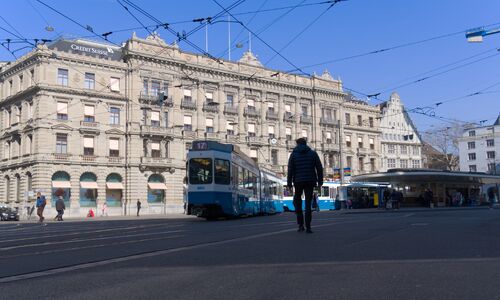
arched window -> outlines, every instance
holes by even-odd
[[[59,196],[62,196],[66,206],[69,207],[70,205],[71,187],[70,180],[70,176],[67,172],[61,171],[56,171],[52,176],[52,195],[51,199],[52,201],[52,205],[55,205],[55,201],[57,200]]]
[[[80,207],[96,207],[97,191],[98,187],[97,182],[97,177],[94,173],[86,172],[81,175],[80,180]]]
[[[149,203],[160,203],[164,202],[165,198],[165,193],[166,187],[164,177],[158,174],[154,174],[149,177],[148,182],[148,197],[147,199]]]
[[[16,197],[15,201],[18,202],[20,202],[22,200],[21,187],[21,179],[19,174],[17,174],[15,175],[16,181]]]
[[[121,207],[122,203],[122,195],[123,189],[122,178],[119,174],[115,173],[112,173],[107,176],[106,181],[106,204],[110,207]]]

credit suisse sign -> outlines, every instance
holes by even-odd
[[[102,47],[99,47],[85,43],[85,41],[65,40],[61,39],[49,45],[48,48],[52,50],[62,51],[91,56],[99,58],[103,58],[120,61],[122,57],[122,52],[120,48],[108,46],[109,45],[102,44]]]

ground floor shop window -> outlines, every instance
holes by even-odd
[[[54,173],[52,177],[52,183],[51,198],[52,206],[55,206],[55,203],[60,196],[62,196],[66,207],[70,207],[71,188],[70,179],[70,175],[63,171],[59,171]]]
[[[80,207],[96,207],[97,191],[98,187],[97,182],[97,178],[95,174],[88,172],[81,174],[80,181]]]
[[[106,203],[108,207],[121,207],[122,203],[123,187],[122,182],[122,178],[119,174],[115,173],[112,173],[107,176],[106,181]]]
[[[163,203],[165,199],[165,194],[166,186],[164,182],[164,178],[160,175],[158,174],[154,174],[149,177],[148,182],[148,195],[147,199],[148,203]]]

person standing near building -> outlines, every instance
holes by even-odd
[[[44,219],[45,219],[43,216],[43,212],[46,205],[46,199],[44,195],[43,195],[39,192],[37,192],[37,201],[36,199],[37,214],[39,217],[39,223],[43,223]]]
[[[104,202],[102,208],[101,213],[101,217],[106,216],[108,216],[108,211],[107,202]]]
[[[55,204],[56,208],[58,215],[57,213],[56,220],[59,221],[63,221],[63,219],[62,217],[64,213],[65,208],[65,204],[62,196],[59,196]]]
[[[139,215],[141,207],[141,202],[139,199],[137,202],[137,217],[139,217]]]
[[[295,141],[297,145],[290,156],[288,163],[287,186],[290,190],[294,186],[295,192],[293,202],[297,217],[297,222],[299,226],[298,232],[306,231],[308,233],[312,233],[311,227],[312,215],[311,206],[313,195],[313,190],[315,186],[321,187],[323,183],[323,167],[317,153],[308,146],[305,138],[300,138]],[[302,196],[303,192],[305,196],[305,224],[306,228],[304,228],[304,218],[302,206]]]

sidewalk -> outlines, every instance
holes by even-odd
[[[90,222],[111,221],[134,220],[143,220],[166,219],[170,220],[175,219],[182,219],[197,218],[194,216],[182,214],[169,214],[167,215],[142,215],[138,217],[134,215],[135,216],[109,216],[88,218],[80,217],[69,217],[65,218],[63,217],[64,221],[61,222],[57,221],[50,217],[46,217],[44,223],[57,223],[80,222]],[[38,223],[38,218],[35,214],[31,216],[30,220],[23,218],[19,221],[4,221],[0,222],[0,226],[3,224],[20,224]]]

